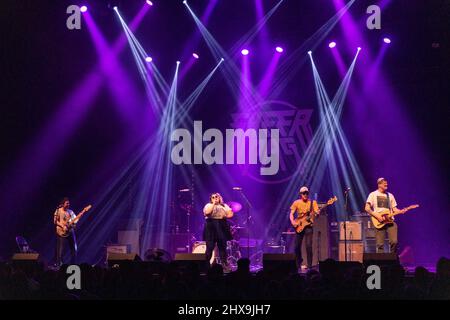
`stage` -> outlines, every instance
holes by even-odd
[[[449,38],[450,5],[447,0],[420,3],[404,0],[314,0],[109,0],[61,1],[5,0],[0,4],[1,81],[0,156],[0,277],[13,284],[15,277],[47,286],[48,291],[23,290],[38,298],[55,293],[48,282],[63,276],[70,266],[103,284],[96,276],[129,279],[135,267],[150,283],[162,281],[152,299],[177,296],[166,280],[172,276],[179,287],[201,275],[203,287],[198,287],[197,297],[217,279],[264,278],[240,298],[284,298],[284,286],[304,297],[311,290],[318,298],[343,291],[349,299],[357,298],[357,283],[370,298],[380,298],[363,282],[378,271],[400,283],[403,292],[387,289],[393,297],[435,298],[447,284],[450,242],[449,191],[450,47]],[[114,294],[90,286],[92,294],[102,299]],[[33,273],[16,268],[24,263],[31,266]],[[154,262],[163,268],[151,278]],[[132,293],[145,299],[146,287]],[[352,288],[341,283],[351,277]],[[271,292],[270,279],[278,281]],[[225,284],[227,292],[237,291]],[[289,278],[297,284],[290,288]]]

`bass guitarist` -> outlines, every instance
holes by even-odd
[[[309,199],[309,191],[307,187],[303,186],[300,190],[300,198],[293,202],[290,208],[290,221],[293,227],[297,228],[299,223],[297,219],[295,219],[294,215],[296,212],[298,217],[309,215],[311,216],[311,219],[319,213],[319,208],[316,200],[313,201]],[[300,232],[296,233],[295,246],[295,253],[296,257],[297,267],[300,268],[303,260],[302,257],[302,242],[305,237],[306,252],[307,256],[307,267],[308,269],[312,268],[313,254],[313,229],[312,225],[308,225]]]

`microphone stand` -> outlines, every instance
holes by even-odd
[[[243,192],[242,189],[238,189],[239,192],[246,203],[247,205],[247,217],[246,222],[248,226],[247,229],[247,257],[249,260],[250,256],[250,249],[249,245],[250,235],[250,228],[249,224],[250,220],[250,209],[252,208],[252,204],[251,206],[250,202]]]
[[[344,247],[345,257],[345,261],[346,263],[348,259],[347,258],[348,253],[347,252],[347,220],[349,219],[348,210],[348,196],[350,189],[346,189],[344,193],[345,200],[344,203],[345,217],[343,229],[344,229]]]

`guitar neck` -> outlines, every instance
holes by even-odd
[[[80,212],[72,221],[72,223],[76,223],[82,216],[86,211],[84,210]]]

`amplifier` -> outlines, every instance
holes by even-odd
[[[128,245],[108,245],[106,249],[107,250],[107,254],[110,253],[126,254],[130,252],[129,247]]]
[[[361,221],[348,221],[344,222],[340,222],[340,228],[339,226],[340,234],[339,240],[344,240],[344,223],[346,223],[346,226],[347,240],[358,240],[358,241],[362,240],[362,225]]]
[[[364,246],[362,241],[347,241],[347,261],[352,261],[363,262]],[[339,261],[345,261],[345,245],[344,241],[340,241],[339,246]]]

